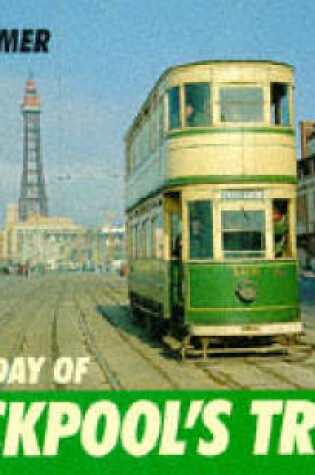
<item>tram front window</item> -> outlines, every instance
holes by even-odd
[[[189,255],[190,259],[213,259],[213,231],[212,208],[212,202],[209,200],[204,200],[200,201],[189,202]]]
[[[257,211],[250,211],[244,210],[238,211],[230,210],[222,212],[222,244],[225,258],[241,258],[248,257],[263,258],[265,255],[265,212],[261,210]]]
[[[256,87],[222,87],[220,90],[220,110],[221,122],[263,122],[263,93],[262,88]]]
[[[188,127],[195,127],[206,126],[210,124],[210,83],[194,83],[190,84],[185,84],[185,125]]]
[[[168,95],[169,119],[169,127],[170,131],[172,129],[179,128],[180,124],[180,106],[179,91],[179,87],[173,87],[168,91]]]
[[[286,126],[289,125],[289,117],[288,94],[288,87],[286,84],[278,83],[271,83],[271,114],[272,124],[277,125],[282,125]]]

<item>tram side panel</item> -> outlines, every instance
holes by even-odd
[[[168,316],[170,312],[169,305],[169,267],[165,261],[157,260],[134,260],[130,262],[129,269],[128,283],[130,299],[133,307],[139,310],[143,313],[157,318],[163,318]]]

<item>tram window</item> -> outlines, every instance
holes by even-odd
[[[220,112],[221,122],[263,122],[263,93],[262,88],[254,87],[222,87],[220,90]]]
[[[281,83],[271,83],[271,116],[272,124],[277,125],[289,125],[288,97],[288,85]]]
[[[127,229],[127,234],[126,247],[127,255],[128,259],[132,259],[133,255],[133,229],[131,224],[129,223],[128,222]],[[101,246],[104,247],[104,242],[102,242]]]
[[[145,159],[149,151],[149,124],[147,120],[143,125],[142,132],[142,155],[143,159]]]
[[[151,124],[150,143],[150,148],[151,150],[155,150],[157,143],[157,110],[158,109],[154,108],[151,114]]]
[[[179,128],[180,122],[180,108],[179,91],[179,87],[173,87],[168,91],[169,105],[169,129]]]
[[[141,136],[138,134],[135,139],[134,144],[134,164],[135,168],[140,164],[141,160]]]
[[[156,216],[153,216],[151,219],[151,256],[154,260],[156,257]]]
[[[159,101],[159,137],[161,140],[164,136],[165,123],[164,108],[164,99],[162,96]]]
[[[141,257],[142,259],[146,259],[147,257],[147,246],[146,248],[147,240],[147,220],[146,220],[144,221],[143,221],[141,229]]]
[[[240,211],[231,210],[227,211],[222,211],[222,242],[224,254],[224,257],[229,258],[260,257],[264,257],[265,253],[265,212],[261,210],[255,211],[242,210]]]
[[[140,165],[143,161],[145,157],[145,153],[144,144],[145,140],[144,139],[144,129],[145,128],[141,127],[138,138],[139,148],[139,163]]]
[[[289,257],[291,256],[289,245],[288,232],[289,228],[288,215],[288,200],[284,199],[274,199],[273,202],[273,221],[274,243],[274,251],[276,259],[280,258]]]
[[[141,238],[142,230],[142,226],[140,223],[137,227],[137,259],[141,259],[142,255],[142,245]]]
[[[185,84],[185,125],[188,127],[196,127],[205,126],[210,124],[210,83],[194,83],[190,84]]]
[[[133,147],[131,144],[129,148],[128,161],[128,174],[132,174],[133,173],[134,163],[133,151]]]
[[[179,212],[176,211],[171,214],[171,257],[181,258],[182,236],[181,217]]]
[[[156,258],[158,259],[162,259],[163,257],[163,226],[162,207],[157,210],[155,222],[156,228]]]
[[[146,236],[146,258],[149,259],[152,257],[152,243],[151,224],[151,219],[148,219],[146,222],[145,230]]]
[[[137,225],[133,225],[132,232],[132,255],[133,259],[136,259],[137,257]]]
[[[212,206],[212,202],[208,200],[203,200],[201,201],[194,201],[189,203],[189,253],[190,259],[213,259],[213,229]]]
[[[126,174],[129,175],[133,173],[133,147],[132,143],[129,142],[128,146],[127,144],[126,163]]]

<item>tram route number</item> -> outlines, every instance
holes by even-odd
[[[260,268],[252,266],[234,266],[233,268],[233,272],[235,277],[258,277],[260,274]]]

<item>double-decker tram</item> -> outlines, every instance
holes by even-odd
[[[179,343],[183,354],[192,349],[205,355],[223,343],[231,348],[246,342],[292,340],[302,331],[299,311],[295,235],[295,215],[296,171],[293,96],[294,68],[287,64],[268,61],[207,61],[172,67],[163,73],[150,93],[126,135],[126,173],[127,233],[129,269],[128,281],[130,301],[134,313],[170,335]]]

